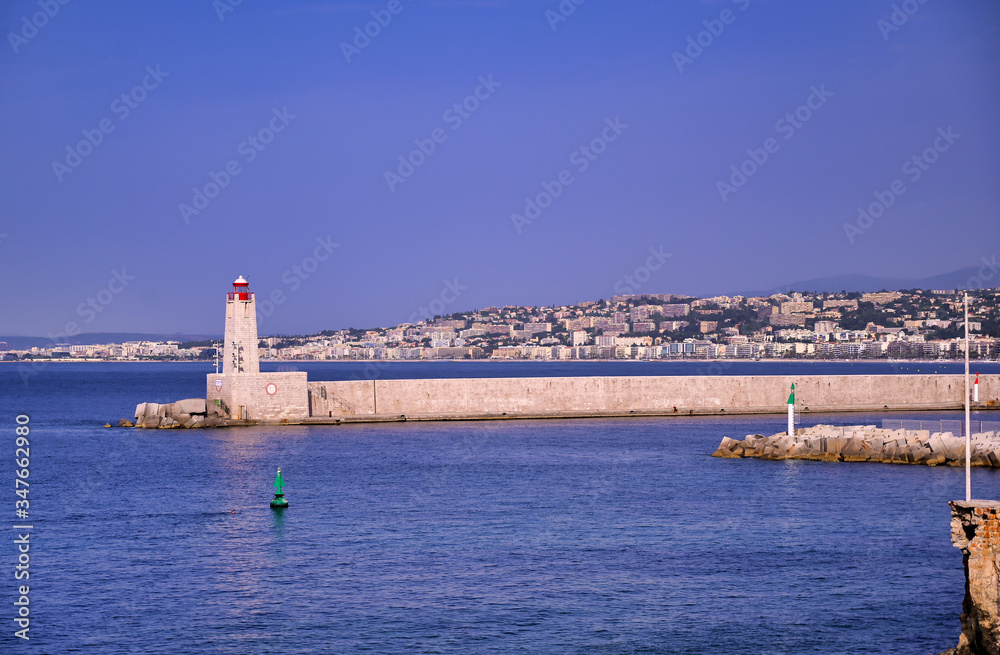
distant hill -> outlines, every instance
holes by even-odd
[[[767,296],[773,294],[793,291],[806,292],[824,292],[833,293],[842,291],[869,292],[918,288],[923,289],[965,289],[969,280],[978,276],[979,267],[969,267],[947,273],[920,279],[885,277],[877,277],[855,274],[850,274],[809,279],[769,289],[764,289],[742,292],[737,295],[752,296]],[[1000,285],[1000,273],[996,278],[984,283],[993,286]]]
[[[74,337],[69,338],[66,342],[72,345],[91,345],[96,344],[119,343],[130,341],[179,341],[183,342],[216,339],[221,339],[223,335],[164,334],[132,333],[82,333]],[[34,347],[49,347],[53,344],[50,339],[42,337],[14,336],[0,336],[0,342],[7,342],[11,349],[18,350]]]

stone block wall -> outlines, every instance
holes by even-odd
[[[796,376],[707,376],[474,378],[308,382],[304,372],[224,375],[208,375],[209,411],[218,399],[228,407],[227,418],[240,418],[239,405],[245,406],[249,419],[280,422],[306,418],[372,420],[403,417],[411,419],[486,418],[714,414],[761,413],[784,413],[790,384],[796,383],[797,408],[813,411],[854,411],[960,409],[963,403],[961,375]],[[1000,394],[1000,375],[982,375],[980,389],[980,400],[996,402]],[[267,383],[276,384],[276,394],[266,394]],[[222,380],[222,389],[215,389],[215,380]]]
[[[373,380],[364,381],[328,382],[309,382],[308,386],[310,398],[311,416],[319,418],[328,417],[376,415],[376,387],[377,381]]]
[[[790,384],[795,382],[798,407],[816,411],[875,411],[885,409],[960,409],[964,400],[962,375],[818,376],[688,376],[529,378],[390,380],[368,380],[309,383],[313,417],[405,416],[409,417],[576,416],[627,415],[631,413],[658,414],[784,412]],[[1000,394],[1000,375],[981,376],[980,400],[996,400]]]
[[[969,501],[953,501],[949,503],[952,511],[951,533],[953,544],[962,551],[966,577],[966,592],[961,615],[962,633],[957,647],[950,652],[956,655],[976,655],[981,654],[1000,655],[1000,580],[997,557],[1000,552],[1000,501],[973,500]]]
[[[227,375],[210,373],[207,377],[207,400],[209,411],[215,409],[226,418],[251,420],[267,422],[295,422],[307,418],[309,414],[307,372],[275,372],[269,373]],[[216,381],[221,381],[221,388],[217,388]]]

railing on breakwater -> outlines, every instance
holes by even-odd
[[[957,436],[965,436],[964,420],[916,420],[882,419],[882,429],[900,430],[928,430],[932,432],[950,432]],[[972,434],[987,432],[1000,432],[1000,422],[992,421],[970,421]]]

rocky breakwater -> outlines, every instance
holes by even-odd
[[[190,428],[213,427],[225,425],[225,419],[214,411],[209,413],[205,398],[190,398],[167,404],[149,403],[138,403],[135,412],[135,427],[142,428]]]
[[[796,430],[794,435],[783,432],[769,436],[748,434],[742,441],[724,437],[712,456],[730,458],[793,459],[854,462],[878,462],[896,464],[909,464],[965,466],[965,437],[957,437],[951,432],[930,432],[926,430],[889,430],[870,425],[846,426],[818,425]],[[971,466],[1000,467],[1000,439],[994,431],[971,435]]]
[[[1000,548],[1000,501],[980,500],[954,501],[950,503],[952,513],[951,532],[953,544],[962,551],[966,580],[966,592],[962,607],[961,622],[962,630],[957,647],[941,655],[976,655],[981,654],[1000,655],[1000,576],[998,572]]]

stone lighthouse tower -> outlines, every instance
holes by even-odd
[[[255,299],[247,280],[240,275],[233,283],[232,291],[227,293],[222,367],[219,373],[207,375],[207,400],[209,411],[229,420],[262,423],[280,423],[297,422],[310,417],[307,373],[298,371],[261,373],[259,364],[257,323]]]
[[[257,323],[254,294],[249,291],[249,283],[240,275],[234,282],[232,291],[227,294],[225,324],[225,338],[223,352],[222,373],[226,375],[259,374],[259,365]]]

